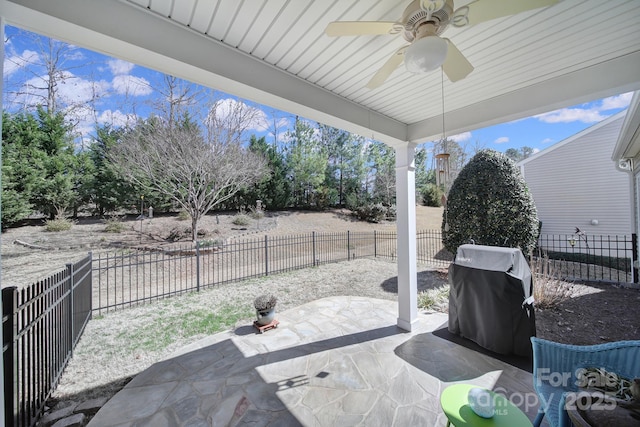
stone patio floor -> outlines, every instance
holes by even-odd
[[[533,420],[537,411],[530,373],[440,337],[431,333],[447,326],[448,315],[420,313],[413,331],[409,333],[397,328],[397,302],[358,297],[332,297],[315,301],[278,314],[279,326],[260,335],[252,325],[211,336],[185,348],[171,358],[156,364],[138,375],[103,407],[90,422],[88,426],[232,426],[241,425],[264,426],[446,426],[446,419],[440,407],[439,396],[448,385],[459,382],[474,384],[501,392]]]

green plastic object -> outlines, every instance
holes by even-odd
[[[442,408],[448,420],[447,426],[464,427],[532,427],[532,423],[524,413],[501,394],[497,394],[489,390],[494,400],[495,415],[490,418],[483,418],[474,413],[468,402],[468,393],[473,388],[477,388],[477,386],[470,384],[457,384],[447,387],[443,392],[440,399]]]

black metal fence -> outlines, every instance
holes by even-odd
[[[13,426],[33,426],[58,382],[93,311],[99,313],[231,282],[287,271],[361,258],[380,258],[393,259],[397,257],[396,232],[373,232],[313,233],[290,236],[235,240],[222,244],[201,243],[196,246],[176,247],[169,249],[130,249],[88,256],[75,264],[67,264],[67,269],[20,290],[14,287],[2,289],[5,424]],[[638,282],[637,259],[637,238],[636,234],[627,236],[541,235],[538,244],[539,251],[549,258],[558,275],[568,279]],[[443,248],[441,232],[436,229],[417,232],[417,262],[433,267],[447,268],[454,257]]]
[[[600,281],[622,283],[639,283],[638,270],[638,256],[637,235],[613,236],[578,234],[564,235],[541,235],[538,241],[538,248],[544,256],[548,256],[552,267],[560,278],[573,280]]]
[[[254,239],[232,240],[227,243],[207,246],[206,242],[193,246],[174,247],[169,249],[126,250],[95,255],[93,266],[94,278],[93,303],[94,311],[99,313],[190,292],[217,285],[271,274],[360,258],[378,257],[396,259],[396,232],[371,232],[312,233],[289,236],[266,236]],[[419,231],[417,235],[417,261],[434,267],[447,267],[453,257],[443,249],[440,231]]]
[[[3,317],[2,321],[3,335],[5,426],[33,426],[43,411],[45,403],[55,388],[91,315],[92,258],[90,253],[86,258],[72,264],[67,264],[66,269],[20,290],[15,287],[2,288]]]

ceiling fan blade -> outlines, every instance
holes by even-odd
[[[376,73],[367,84],[366,87],[370,89],[374,89],[378,87],[383,84],[386,80],[404,60],[404,52],[408,46],[404,46],[396,51]]]
[[[448,44],[447,55],[442,66],[444,72],[452,83],[462,79],[463,79],[471,73],[475,69],[466,58],[457,48],[451,40],[445,38]]]
[[[529,0],[525,1],[483,0],[477,0],[465,6],[464,6],[455,11],[453,17],[453,25],[457,27],[468,25],[473,25],[490,20],[501,17],[513,15],[526,11],[546,7],[558,3],[559,0]]]
[[[324,32],[329,36],[349,36],[372,35],[394,34],[399,31],[394,31],[394,27],[398,24],[396,22],[382,21],[335,21],[329,23]]]

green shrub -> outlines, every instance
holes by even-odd
[[[199,246],[200,248],[219,247],[223,246],[223,241],[220,239],[209,239],[207,240],[203,240],[199,241]]]
[[[396,205],[386,206],[381,203],[373,203],[369,202],[358,206],[350,208],[352,212],[358,219],[374,223],[378,223],[384,220],[388,220],[392,221],[396,219],[397,214]]]
[[[395,204],[387,207],[386,208],[386,219],[394,222],[397,216],[397,209]]]
[[[453,184],[449,193],[446,211],[443,217],[443,242],[447,250],[455,254],[459,245],[467,243],[472,239],[476,244],[495,246],[518,247],[526,254],[535,247],[538,231],[538,218],[533,199],[519,170],[511,160],[501,153],[491,150],[483,150],[476,154],[460,172]]]
[[[381,203],[368,203],[357,207],[355,211],[356,216],[361,220],[367,221],[369,222],[378,223],[386,218],[387,208]]]
[[[252,207],[250,208],[250,212],[249,214],[252,219],[257,220],[263,219],[265,215],[264,212],[264,210],[255,208],[256,207]]]
[[[111,217],[105,221],[105,227],[104,232],[113,233],[120,233],[124,231],[126,227],[124,223],[122,222],[120,218],[116,217]]]
[[[438,287],[419,292],[417,299],[418,307],[422,309],[444,312],[448,310],[448,301],[450,289],[449,285],[447,284]]]
[[[350,210],[355,213],[358,208],[359,207],[369,202],[367,195],[363,195],[358,193],[347,193],[345,203],[346,208]]]
[[[179,227],[175,227],[170,230],[168,235],[165,239],[170,242],[175,242],[183,239],[191,234],[191,229],[190,227],[184,228]]]
[[[57,219],[49,220],[45,221],[45,225],[44,227],[45,231],[49,232],[53,232],[66,231],[72,228],[74,222],[65,218],[59,218]]]
[[[235,215],[232,221],[233,224],[239,226],[247,226],[250,224],[250,220],[251,220],[249,216],[243,213],[242,213]]]
[[[441,200],[443,195],[443,191],[435,184],[429,183],[424,185],[421,189],[421,193],[422,201],[423,205],[433,207],[438,207],[442,206]]]
[[[190,219],[190,214],[187,212],[183,210],[182,210],[178,213],[177,220],[182,221],[184,221]]]

